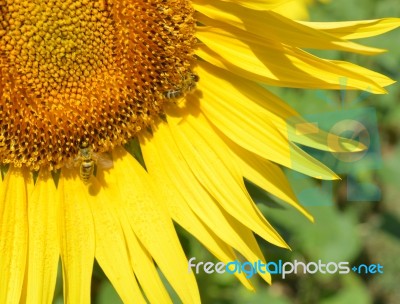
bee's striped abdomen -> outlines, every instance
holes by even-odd
[[[183,90],[181,89],[177,89],[175,90],[169,90],[165,92],[164,91],[164,96],[168,99],[172,99],[179,98],[183,96]]]
[[[87,160],[82,160],[80,167],[80,177],[82,181],[86,184],[89,182],[91,176],[92,176],[94,169],[94,161],[91,159],[85,159]]]

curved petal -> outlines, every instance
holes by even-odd
[[[87,197],[90,204],[93,216],[95,239],[95,257],[101,267],[120,296],[124,303],[146,303],[140,290],[130,265],[129,255],[125,241],[123,232],[112,200],[102,188],[96,178],[92,178],[92,182]]]
[[[157,185],[161,195],[163,195],[168,203],[167,205],[172,218],[175,221],[196,238],[219,260],[226,263],[236,260],[236,256],[231,247],[223,241],[209,228],[202,222],[190,208],[184,197],[178,191],[174,182],[169,176],[168,171],[176,172],[176,168],[165,167],[161,159],[163,157],[155,146],[151,141],[150,137],[147,141],[145,136],[141,136],[140,141],[143,154],[148,172]],[[236,272],[235,274],[245,287],[251,290],[254,289],[243,273]]]
[[[249,228],[268,241],[278,246],[286,247],[287,245],[271,225],[265,219],[260,213],[248,194],[243,182],[243,180],[233,162],[230,152],[221,140],[210,127],[202,115],[198,115],[194,121],[192,116],[187,116],[184,123],[180,123],[178,127],[174,122],[169,125],[183,156],[198,180],[225,210],[245,226]]]
[[[237,157],[235,161],[239,166],[243,176],[255,184],[277,197],[288,203],[297,209],[309,219],[313,221],[312,217],[299,203],[285,175],[279,166],[252,153],[244,149],[227,139],[226,142]]]
[[[359,142],[352,140],[340,137],[322,130],[308,122],[282,100],[258,84],[206,63],[202,61],[199,65],[198,73],[203,80],[199,85],[199,88],[207,88],[203,90],[204,98],[200,105],[200,107],[203,111],[214,123],[221,119],[219,114],[213,112],[213,107],[218,107],[219,102],[225,102],[224,106],[229,108],[234,107],[238,108],[240,113],[246,113],[247,116],[256,117],[260,128],[264,130],[267,136],[271,137],[271,142],[274,142],[277,135],[281,142],[278,132],[284,137],[286,141],[292,141],[313,148],[333,152],[341,152],[333,149],[332,145],[328,144],[327,136],[332,136],[348,151],[361,151]],[[213,95],[221,98],[214,97],[213,102],[209,102],[208,91],[212,91]],[[229,88],[230,96],[220,90],[220,87]],[[299,132],[309,128],[309,132]],[[212,119],[213,116],[218,116],[217,119]],[[265,151],[266,155],[270,151]]]
[[[157,268],[150,254],[140,242],[132,229],[130,221],[125,212],[121,211],[120,214],[120,222],[123,230],[130,255],[130,260],[131,266],[146,296],[150,303],[171,303],[170,297],[161,279]]]
[[[267,122],[256,113],[237,100],[243,97],[243,93],[237,90],[237,88],[227,81],[202,68],[206,64],[202,64],[198,71],[203,80],[197,85],[203,94],[203,100],[200,106],[202,111],[211,122],[224,134],[234,142],[238,144],[242,147],[262,157],[296,170],[305,174],[326,179],[337,179],[338,177],[328,168],[310,156],[290,142],[282,133],[278,132],[277,128]],[[192,107],[193,102],[188,101],[188,108]],[[220,87],[229,88],[229,90],[221,91]],[[236,103],[232,107],[232,101]]]
[[[352,52],[370,55],[381,53],[385,50],[370,47],[347,41],[342,38],[314,28],[301,23],[292,20],[272,11],[257,11],[222,2],[208,1],[204,1],[204,3],[194,5],[195,9],[201,13],[196,16],[198,21],[205,25],[223,28],[231,33],[235,33],[238,29],[243,30],[264,40],[274,42],[278,41],[281,43],[302,48],[325,49],[332,49]]]
[[[254,81],[279,86],[303,88],[341,89],[340,78],[346,78],[347,89],[358,89],[370,91],[377,94],[387,93],[383,87],[395,82],[385,76],[375,73],[364,74],[366,70],[354,64],[347,63],[347,66],[337,65],[335,61],[321,59],[297,48],[290,46],[279,44],[252,36],[243,31],[238,30],[232,33],[220,28],[204,26],[198,28],[196,35],[204,44],[195,51],[198,56],[212,64]]]
[[[236,4],[240,4],[241,6],[250,8],[256,10],[267,10],[276,8],[284,3],[288,1],[289,0],[222,0],[222,2],[226,2],[230,4],[234,3]],[[201,0],[196,0],[193,2],[198,2]],[[216,3],[220,1],[216,0]]]
[[[114,166],[113,170],[116,184],[119,184],[120,193],[119,198],[121,202],[120,206],[129,219],[131,227],[140,241],[154,259],[163,273],[184,303],[199,303],[200,301],[194,275],[187,272],[187,262],[166,207],[165,203],[159,196],[157,191],[147,173],[138,163],[134,158],[121,148],[116,148],[113,152]],[[129,184],[129,187],[121,187]]]
[[[117,217],[125,239],[125,245],[128,251],[130,266],[128,271],[133,271],[145,294],[150,303],[170,303],[171,301],[154,263],[151,256],[139,241],[133,230],[128,216],[125,211],[126,205],[125,207],[120,198],[121,193],[120,189],[124,189],[132,186],[129,180],[121,179],[116,178],[114,171],[110,170],[111,171],[100,171],[97,175],[102,185],[101,191],[108,197],[109,201],[113,206],[113,209]],[[142,300],[142,293],[137,297]]]
[[[400,26],[400,18],[382,18],[384,19],[367,20],[353,21],[331,22],[300,22],[303,24],[308,26],[322,31],[334,36],[345,39],[357,39],[370,37],[379,35],[385,33],[394,29]]]
[[[150,254],[140,242],[132,229],[130,221],[125,212],[121,211],[120,213],[120,222],[123,230],[130,255],[130,262],[133,270],[146,296],[150,303],[170,303],[171,300],[160,277],[159,273]]]
[[[287,1],[281,5],[273,9],[273,11],[278,13],[288,18],[295,20],[308,20],[309,18],[309,14],[307,5],[309,4],[310,0],[291,0]]]
[[[265,260],[255,241],[249,242],[251,232],[248,227],[242,225],[219,206],[219,204],[199,182],[190,168],[190,164],[187,163],[179,150],[173,134],[166,123],[160,123],[151,140],[151,144],[154,145],[157,151],[162,151],[162,155],[161,160],[170,178],[175,181],[174,186],[185,199],[187,203],[193,211],[216,235],[250,261]],[[268,273],[262,276],[268,282],[270,282],[270,276]]]

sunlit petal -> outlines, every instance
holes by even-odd
[[[195,303],[199,302],[199,296],[193,274],[187,273],[187,262],[178,240],[164,201],[157,194],[155,188],[145,170],[138,164],[136,160],[122,149],[116,149],[113,154],[114,160],[114,173],[120,186],[130,183],[131,187],[120,188],[121,193],[120,198],[123,211],[127,214],[132,228],[139,240],[152,256],[159,267],[181,298],[183,302],[191,303]]]
[[[24,279],[28,247],[28,232],[27,209],[27,191],[25,181],[28,177],[27,172],[17,168],[11,167],[5,178],[0,198],[0,292],[0,303],[19,303],[21,295],[21,291]]]
[[[369,20],[353,21],[331,22],[300,22],[312,28],[318,29],[335,36],[340,38],[347,39],[357,39],[370,37],[382,34],[392,30],[400,26],[400,18],[385,18],[381,19]]]
[[[107,191],[102,191],[101,186],[97,180],[93,178],[93,182],[87,194],[87,198],[90,204],[93,216],[95,240],[95,255],[96,259],[117,291],[124,303],[146,303],[142,295],[130,266],[129,254],[126,246],[122,228],[118,219],[117,211],[109,205],[111,198],[106,195]]]
[[[261,250],[257,237],[285,249],[290,247],[269,221],[269,213],[262,214],[251,195],[253,187],[260,187],[280,202],[290,204],[313,222],[313,217],[300,205],[280,165],[318,179],[334,180],[339,178],[333,171],[306,152],[308,148],[332,152],[359,152],[368,148],[356,140],[343,138],[320,129],[318,125],[308,122],[282,100],[269,91],[268,85],[293,88],[362,90],[382,95],[393,80],[379,73],[348,62],[320,58],[307,49],[346,51],[366,55],[374,55],[385,51],[349,40],[379,35],[400,26],[400,18],[322,24],[295,21],[291,18],[307,18],[306,1],[285,0],[69,1],[0,1],[0,171],[0,304],[63,302],[67,304],[104,303],[103,284],[98,284],[98,273],[105,274],[124,303],[172,303],[170,285],[183,303],[201,303],[195,277],[178,236],[181,226],[219,260],[226,264],[234,260],[266,263],[270,254]],[[257,285],[249,280],[244,272],[239,271],[234,274],[247,289],[254,290]],[[60,292],[57,270],[61,258],[64,300],[53,292]],[[272,283],[269,271],[259,274],[265,282]],[[96,276],[92,286],[92,275],[95,258]]]
[[[26,301],[32,303],[52,303],[56,281],[60,251],[59,238],[57,220],[58,203],[56,189],[52,176],[46,171],[41,171],[32,194],[29,198],[28,210],[29,226],[29,242]]]
[[[95,234],[94,229],[93,216],[87,199],[85,193],[87,189],[78,176],[75,171],[63,169],[58,185],[59,201],[60,206],[58,211],[60,235],[60,244],[63,275],[64,297],[65,303],[90,303],[90,293],[91,279],[95,250]]]

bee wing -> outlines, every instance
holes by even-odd
[[[113,161],[111,155],[107,153],[93,153],[93,160],[94,158],[98,167],[105,170],[109,169],[113,167]]]
[[[81,157],[77,156],[77,157],[68,160],[65,165],[68,169],[70,169],[74,167],[76,167],[80,164],[81,160]]]

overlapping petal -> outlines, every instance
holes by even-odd
[[[380,35],[387,32],[397,28],[400,26],[400,18],[383,18],[381,19],[354,21],[330,22],[301,22],[301,23],[310,27],[324,32],[342,39],[358,39],[370,37]]]
[[[333,49],[371,55],[384,52],[384,50],[365,46],[345,40],[350,38],[344,35],[340,37],[339,33],[330,34],[328,30],[320,30],[316,29],[320,24],[297,22],[272,11],[257,11],[228,3],[217,1],[203,1],[193,5],[199,13],[196,18],[202,23],[209,26],[220,27],[236,34],[235,30],[240,29],[252,34],[271,43],[276,43],[285,44],[301,48],[326,49]],[[369,30],[371,35],[385,30],[389,31],[396,26],[396,22],[388,20],[385,22],[381,19],[376,25],[371,23],[369,28],[364,28],[365,31]],[[348,32],[351,33],[357,23],[353,23],[353,27],[348,26]],[[321,27],[325,24],[321,22]],[[360,22],[360,32],[362,27]],[[341,30],[345,31],[345,27]]]
[[[122,231],[122,235],[125,241],[125,246],[128,252],[130,265],[125,271],[132,271],[147,297],[150,303],[170,303],[169,296],[160,278],[152,257],[143,245],[139,241],[132,228],[129,213],[126,212],[126,205],[121,203],[120,196],[124,194],[120,192],[120,187],[124,189],[132,186],[129,180],[121,179],[116,178],[112,169],[110,172],[100,172],[99,179],[101,183],[101,188],[97,190],[107,197],[107,203],[113,206],[108,207],[109,212],[115,212],[115,216],[117,217]],[[133,281],[131,287],[136,296],[132,299],[142,301],[143,297],[135,281]],[[118,278],[110,279],[117,290],[121,288],[120,284],[126,285],[126,282],[121,282]],[[123,163],[122,167],[129,164],[129,159],[127,164]]]
[[[264,260],[263,256],[257,244],[252,236],[249,228],[241,224],[226,212],[219,204],[204,188],[196,177],[190,166],[185,159],[179,148],[174,135],[171,131],[167,124],[160,123],[151,140],[151,145],[147,149],[146,145],[143,150],[145,155],[149,153],[148,150],[152,146],[163,155],[161,159],[164,167],[168,168],[167,173],[174,181],[174,185],[189,206],[202,221],[206,225],[220,238],[230,246],[242,254],[248,261]],[[270,274],[263,274],[264,279],[270,282]]]
[[[198,115],[195,119],[190,115],[185,117],[185,121],[178,126],[173,121],[170,125],[171,130],[179,143],[179,148],[187,163],[189,163],[193,173],[199,181],[224,209],[244,225],[248,227],[255,232],[268,241],[279,246],[287,246],[283,240],[267,221],[262,217],[252,201],[246,190],[242,179],[233,162],[230,152],[219,137],[215,133],[202,115]],[[173,114],[171,112],[170,119],[171,122]]]
[[[196,303],[200,302],[196,284],[193,274],[188,273],[187,268],[187,261],[181,247],[178,239],[165,203],[160,197],[147,173],[131,155],[121,148],[116,148],[113,153],[114,163],[112,178],[109,182],[121,193],[114,198],[118,199],[121,212],[125,212],[132,229],[140,242],[149,252],[160,269],[171,284],[184,303]],[[131,185],[128,187],[123,187],[126,185]]]
[[[146,303],[139,288],[132,270],[129,258],[129,253],[126,246],[123,232],[117,215],[114,206],[109,203],[113,200],[108,196],[106,191],[102,191],[100,183],[96,179],[92,179],[92,184],[87,194],[87,198],[90,204],[93,216],[95,240],[95,257],[101,267],[117,291],[124,303]]]
[[[332,171],[291,143],[285,137],[274,125],[269,124],[267,120],[260,117],[258,112],[253,111],[237,100],[243,99],[246,100],[246,96],[228,81],[200,67],[198,71],[201,77],[209,80],[198,85],[206,101],[200,104],[201,109],[217,128],[229,138],[244,148],[258,155],[263,158],[266,158],[280,164],[297,170],[308,175],[328,179],[336,179],[337,177]],[[221,91],[221,87],[230,88],[225,91]],[[212,103],[208,103],[207,100],[212,100]],[[224,116],[219,114],[224,112]],[[269,148],[273,145],[274,149]]]
[[[279,166],[244,149],[228,139],[225,140],[229,147],[235,154],[237,163],[243,176],[266,191],[288,203],[296,208],[312,221],[312,216],[300,205],[286,177],[282,170]]]
[[[210,103],[205,99],[199,106],[206,114],[208,109],[212,110],[219,101],[225,101],[220,92],[220,86],[229,87],[231,94],[224,107],[235,108],[241,108],[240,112],[251,113],[252,117],[257,117],[260,128],[266,130],[267,136],[277,136],[278,132],[288,141],[292,141],[307,146],[317,149],[333,152],[338,152],[331,146],[327,144],[327,137],[330,136],[335,138],[344,147],[349,151],[360,151],[360,143],[328,133],[309,123],[283,101],[258,84],[238,76],[231,74],[223,69],[217,68],[203,62],[199,64],[199,72],[203,77],[212,78],[210,84],[203,84],[210,89],[204,89],[202,94],[207,94],[208,90],[213,90],[213,94],[221,97]],[[269,159],[276,161],[272,158]]]
[[[128,249],[129,250],[131,267],[147,298],[152,303],[170,303],[171,301],[163,283],[161,280],[159,273],[150,253],[146,249],[140,242],[132,229],[129,219],[123,211],[119,213],[120,221]],[[142,299],[141,294],[138,299]]]
[[[291,46],[275,44],[265,40],[261,40],[241,30],[237,30],[233,33],[221,28],[204,26],[199,28],[196,35],[205,45],[200,46],[196,54],[204,60],[238,75],[251,80],[277,86],[304,88],[341,89],[340,79],[347,78],[346,89],[358,89],[380,94],[387,93],[383,87],[394,82],[382,74],[372,73],[365,75],[365,69],[351,63],[342,64],[336,61],[321,59],[297,48]]]
[[[165,165],[162,159],[166,156],[158,150],[153,143],[149,134],[146,136],[141,137],[140,141],[147,170],[156,184],[160,192],[168,202],[168,208],[172,218],[192,235],[195,237],[219,260],[226,263],[237,259],[233,249],[217,236],[212,229],[215,225],[207,225],[207,221],[203,223],[190,207],[190,202],[186,201],[185,197],[189,198],[191,193],[189,189],[185,189],[185,185],[180,184],[176,185],[177,177],[173,172],[178,171],[173,169],[171,171],[170,165]],[[252,290],[253,288],[250,282],[243,273],[235,273],[244,286]],[[184,189],[183,192],[188,192],[190,194],[186,196],[180,194],[178,188]],[[191,186],[196,187],[196,181]],[[199,183],[197,187],[202,187]],[[218,229],[221,229],[221,224]]]
[[[234,3],[235,4],[239,4],[244,7],[246,7],[257,10],[267,10],[276,8],[288,1],[286,0],[223,0],[221,1],[226,2],[230,4]],[[193,2],[197,2],[200,0],[196,0]]]

